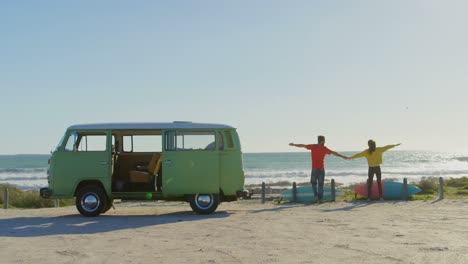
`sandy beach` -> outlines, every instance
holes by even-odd
[[[351,202],[325,203],[318,205],[278,204],[271,202],[262,205],[257,199],[220,204],[216,213],[207,216],[193,214],[187,203],[171,202],[125,203],[117,204],[115,210],[96,218],[85,218],[79,215],[74,207],[19,210],[0,210],[0,263],[198,263],[468,263],[468,200],[446,200],[430,202],[419,201]]]

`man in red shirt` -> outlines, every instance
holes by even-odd
[[[305,148],[311,151],[312,168],[311,177],[311,182],[314,195],[319,204],[323,197],[323,189],[325,173],[324,165],[324,161],[325,155],[333,154],[334,155],[340,157],[344,159],[349,159],[349,158],[331,150],[325,147],[325,136],[318,136],[318,144],[297,144],[291,143],[288,145],[292,146]],[[318,192],[317,189],[317,182],[318,184]]]

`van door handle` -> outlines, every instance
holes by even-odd
[[[106,161],[102,161],[101,160],[100,165],[108,165],[108,162]]]
[[[166,160],[165,159],[164,164],[172,164],[172,161],[170,160]]]

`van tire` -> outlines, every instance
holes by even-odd
[[[192,195],[189,200],[190,204],[191,207],[193,211],[199,214],[210,214],[214,212],[217,208],[220,202],[219,198],[219,194],[195,194],[197,195]]]
[[[107,199],[107,206],[103,209],[104,210],[100,213],[103,214],[110,210],[113,206],[113,199]]]
[[[91,217],[98,216],[103,210],[107,208],[108,204],[107,197],[103,189],[100,187],[93,185],[83,186],[77,193],[76,198],[76,206],[81,215],[87,217]]]

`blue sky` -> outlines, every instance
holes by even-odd
[[[288,143],[315,143],[318,133],[327,136],[327,146],[337,151],[365,149],[368,138],[376,139],[378,145],[402,142],[401,150],[415,150],[468,151],[468,124],[466,120],[468,91],[468,34],[467,2],[461,1],[135,1],[4,1],[0,3],[0,115],[1,121],[0,154],[47,153],[54,147],[67,127],[77,123],[114,122],[161,122],[177,120],[230,124],[238,128],[244,152],[264,152],[295,151]]]

